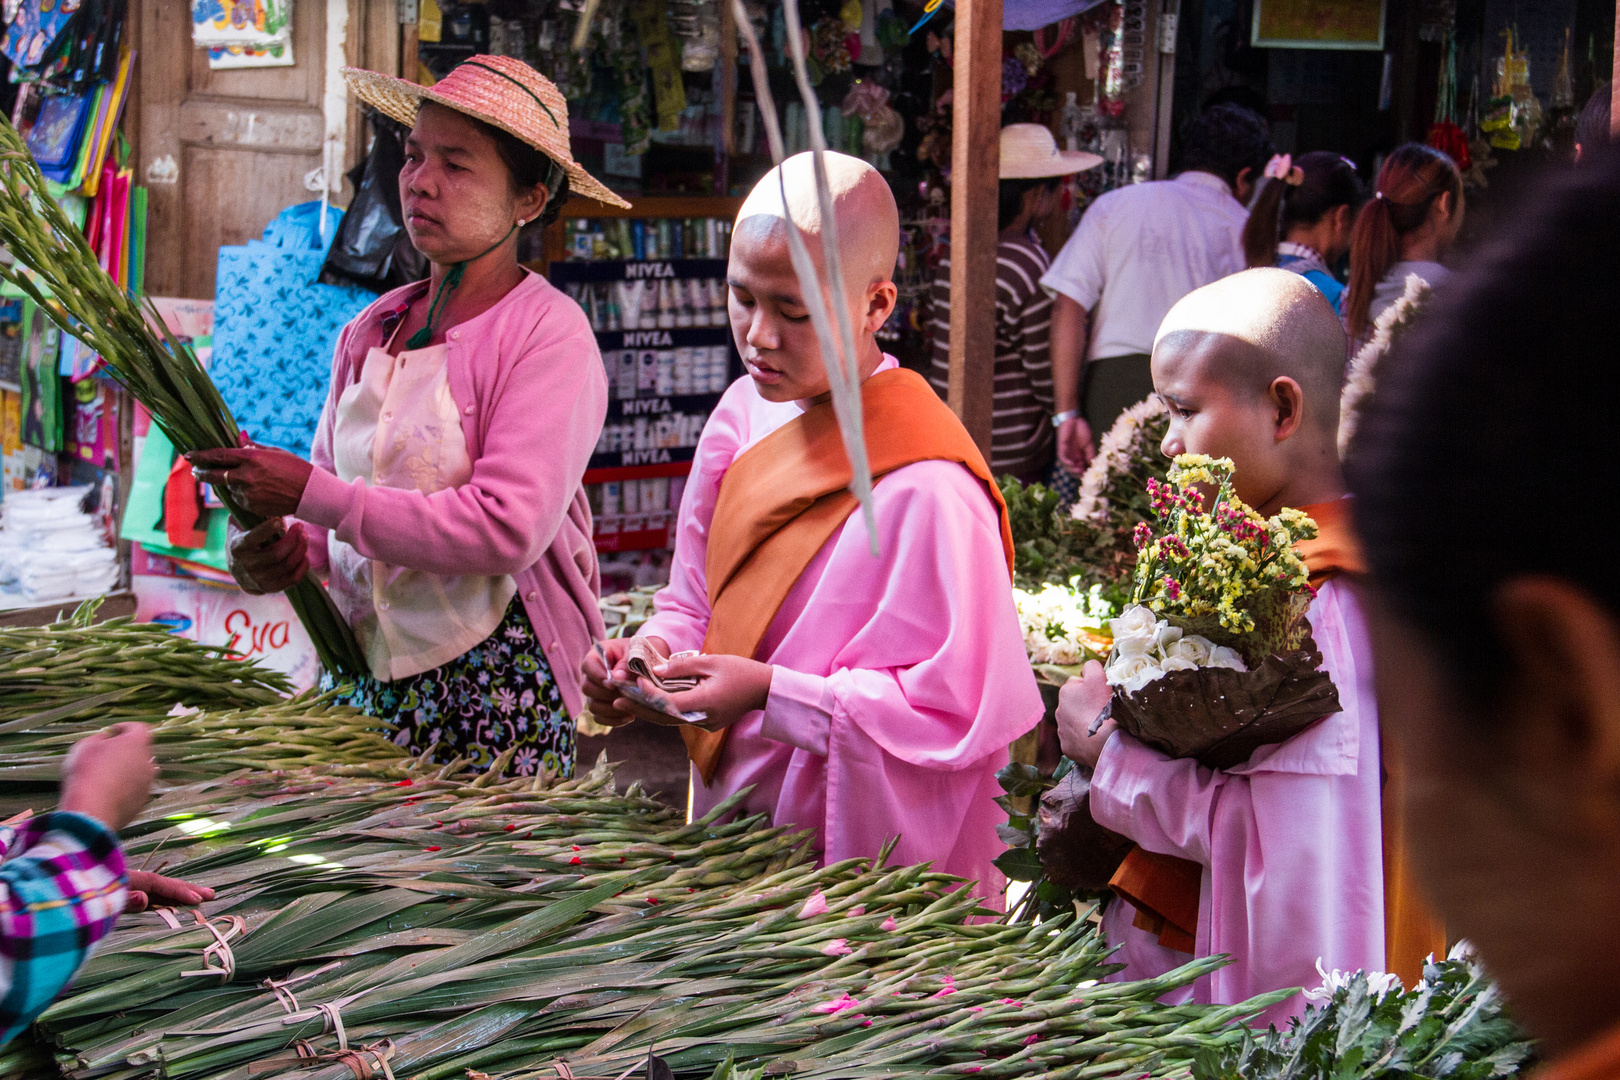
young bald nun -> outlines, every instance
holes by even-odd
[[[821,225],[808,153],[793,157],[777,170],[759,181],[737,216],[728,269],[730,321],[749,376],[730,387],[704,429],[680,511],[672,578],[640,634],[673,651],[702,649],[702,657],[669,662],[659,674],[701,676],[697,689],[672,695],[679,710],[707,712],[714,733],[683,727],[694,766],[692,812],[697,816],[747,786],[746,812],[767,811],[775,823],[815,828],[824,860],[874,855],[895,836],[897,863],[923,862],[983,882],[981,896],[999,903],[996,771],[1007,763],[1007,745],[1038,722],[1043,706],[1025,654],[1010,590],[1011,543],[1004,506],[977,447],[924,380],[881,352],[874,336],[894,308],[899,216],[890,189],[875,169],[857,158],[827,153],[847,296],[859,360],[867,446],[873,474],[877,557],[862,515],[847,490],[851,474],[829,400],[828,378],[790,256],[786,214],[805,232],[816,263],[821,264]],[[584,670],[594,716],[614,723],[636,715],[657,720],[605,686],[606,667],[593,657]],[[626,643],[609,642],[608,660],[623,680]]]
[[[1318,959],[1326,969],[1385,971],[1393,959],[1409,986],[1421,969],[1422,950],[1445,948],[1409,925],[1391,939],[1403,955],[1386,954],[1386,891],[1380,780],[1380,744],[1370,656],[1361,609],[1343,574],[1361,571],[1348,526],[1336,437],[1346,346],[1343,328],[1321,292],[1297,274],[1267,267],[1236,274],[1193,292],[1171,309],[1158,332],[1152,357],[1154,385],[1172,413],[1163,451],[1231,458],[1237,495],[1267,517],[1286,507],[1298,507],[1316,518],[1322,535],[1300,547],[1318,591],[1308,613],[1316,646],[1337,687],[1342,710],[1284,743],[1261,748],[1243,765],[1222,771],[1162,755],[1106,723],[1090,738],[1085,733],[1109,695],[1100,669],[1065,687],[1058,718],[1065,752],[1096,767],[1090,801],[1095,820],[1140,844],[1114,877],[1115,890],[1131,902],[1111,905],[1104,920],[1110,942],[1121,945],[1122,978],[1145,978],[1198,956],[1229,953],[1232,963],[1195,984],[1193,1000],[1232,1003],[1272,989],[1319,985]],[[1280,1023],[1304,1008],[1297,994],[1261,1019]]]

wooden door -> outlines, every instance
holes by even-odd
[[[295,7],[293,27],[293,67],[210,71],[205,51],[192,46],[188,0],[138,0],[138,94],[132,102],[137,179],[150,188],[146,291],[154,295],[213,298],[218,248],[258,238],[266,224],[288,205],[320,198],[319,181],[310,175],[323,166],[327,143],[335,135],[341,146],[333,172],[345,171],[363,151],[357,108],[327,81],[329,58],[391,71],[397,66],[398,39],[394,0],[302,0]],[[329,195],[334,205],[346,205],[348,188],[340,176]]]

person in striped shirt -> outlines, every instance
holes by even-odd
[[[1025,482],[1046,482],[1054,456],[1053,391],[1049,344],[1052,296],[1038,285],[1051,260],[1031,226],[1055,208],[1061,179],[1101,163],[1101,157],[1081,151],[1059,151],[1049,129],[1039,124],[1012,124],[1001,130],[1000,152],[993,427],[990,466],[995,475],[1010,474]],[[942,259],[932,289],[930,326],[934,344],[930,380],[942,397],[947,393],[949,365],[950,262]]]
[[[213,897],[213,891],[147,872],[127,870],[115,834],[135,818],[145,804],[155,772],[148,728],[125,722],[78,742],[65,761],[59,810],[34,817],[26,812],[0,823],[0,1047],[17,1035],[63,991],[98,941],[110,932],[119,913],[142,910],[149,904],[192,905]]]

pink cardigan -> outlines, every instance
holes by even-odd
[[[580,666],[593,641],[605,633],[598,606],[599,574],[582,478],[606,417],[607,383],[595,337],[577,303],[533,273],[490,309],[448,331],[448,387],[457,406],[474,471],[468,484],[426,495],[414,490],[371,486],[363,478],[346,485],[333,474],[332,433],[337,400],[357,375],[370,348],[383,345],[393,324],[390,317],[426,288],[425,281],[382,295],[343,330],[336,347],[330,388],[311,453],[314,466],[296,514],[311,527],[311,564],[325,569],[327,529],[368,558],[435,574],[512,574],[568,709],[576,716],[581,711]]]

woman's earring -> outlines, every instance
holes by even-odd
[[[518,228],[522,227],[527,223],[527,219],[523,218],[519,218],[516,224]]]

